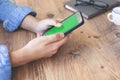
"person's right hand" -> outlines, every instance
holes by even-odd
[[[41,58],[50,57],[55,54],[60,47],[67,41],[68,37],[64,37],[64,34],[63,33],[60,33],[56,34],[48,36],[40,36],[32,40],[24,47],[16,52],[16,51],[12,53],[16,53],[16,57],[14,54],[13,57],[11,55],[12,64],[16,66],[24,64],[29,62],[32,61],[36,60]],[[19,59],[19,57],[21,61],[18,60],[18,63],[16,59]],[[22,58],[21,60],[20,56],[21,54]]]

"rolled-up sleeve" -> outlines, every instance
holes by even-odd
[[[11,67],[10,60],[7,47],[4,45],[0,45],[0,80],[11,80]]]
[[[3,23],[3,27],[6,28],[4,29],[10,32],[12,32],[16,30],[20,25],[25,17],[29,14],[35,16],[36,16],[36,12],[29,7],[25,6],[18,6],[9,0],[0,0],[0,21],[4,22]]]

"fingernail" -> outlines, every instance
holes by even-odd
[[[57,27],[61,27],[63,25],[61,23],[57,23],[56,26]]]
[[[60,37],[63,38],[64,38],[65,34],[64,36],[64,33],[60,33]]]

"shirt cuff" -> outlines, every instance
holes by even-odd
[[[11,67],[10,60],[7,47],[4,45],[0,45],[0,80],[11,80]]]
[[[21,6],[23,7],[18,7],[10,13],[9,17],[7,17],[3,23],[3,26],[5,29],[6,30],[9,32],[12,32],[16,30],[20,25],[25,17],[30,14],[30,15],[35,16],[36,16],[36,12],[34,11],[30,8],[26,6]]]

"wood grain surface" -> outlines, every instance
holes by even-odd
[[[73,32],[72,33],[69,40],[65,45],[61,47],[57,53],[57,54],[50,58],[42,59],[35,61],[25,65],[19,67],[13,68],[13,80],[120,80],[120,26],[116,26],[112,23],[109,22],[106,16],[110,11],[107,12],[94,18],[89,20],[85,20],[85,24]],[[37,18],[41,20],[50,17],[59,18],[63,18],[63,19],[73,13],[65,9],[64,8],[64,2],[68,1],[66,0],[14,0],[16,4],[21,5],[27,5],[32,7],[37,13]],[[6,32],[1,26],[0,29],[0,43],[4,43],[4,44],[8,45],[10,51],[18,49],[22,47],[26,44],[32,39],[36,37],[37,36],[33,33],[25,30],[20,29],[12,33]]]

